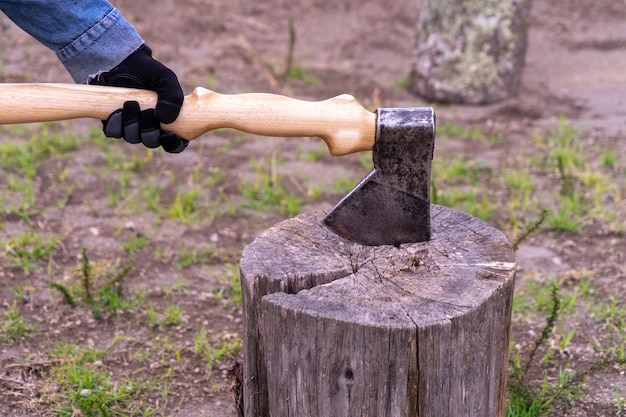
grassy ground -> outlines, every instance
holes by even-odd
[[[185,403],[225,392],[224,372],[241,351],[240,294],[237,259],[246,239],[281,217],[291,217],[316,201],[321,204],[348,190],[359,177],[355,175],[338,176],[330,192],[315,187],[314,178],[281,175],[281,167],[288,164],[278,148],[247,162],[251,175],[238,178],[219,164],[204,172],[192,164],[181,171],[162,169],[168,156],[150,151],[112,146],[96,131],[84,136],[69,135],[64,125],[48,124],[37,126],[2,128],[13,140],[0,143],[2,179],[2,301],[0,338],[6,371],[1,383],[17,406],[27,399],[43,415],[72,416],[79,410],[86,415],[169,415],[180,411]],[[563,117],[549,130],[535,132],[524,151],[503,159],[498,165],[459,153],[439,152],[433,164],[432,201],[457,208],[492,223],[507,233],[516,248],[546,238],[574,241],[591,235],[609,258],[623,234],[624,156],[574,130]],[[582,383],[592,374],[618,369],[626,364],[626,311],[622,294],[600,285],[602,270],[585,263],[549,275],[522,269],[515,297],[508,416],[543,415],[586,398]],[[440,127],[437,148],[465,146],[487,150],[499,148],[507,139],[476,127],[448,124]],[[227,230],[209,231],[221,221],[231,225],[236,217],[251,226],[245,239],[228,239]],[[318,160],[316,144],[293,154],[296,161]],[[251,139],[226,133],[229,154]],[[369,168],[366,157],[352,159],[355,172]],[[621,409],[623,390],[614,385],[615,407]],[[174,245],[168,236],[178,233],[181,240]],[[106,212],[107,221],[97,221]]]
[[[0,128],[0,416],[234,416],[227,375],[241,351],[242,335],[238,262],[243,248],[259,233],[282,219],[307,211],[328,209],[360,179],[371,165],[369,152],[333,159],[318,138],[262,138],[225,129],[214,131],[193,142],[183,154],[174,156],[102,138],[99,122],[76,121]],[[525,82],[518,98],[485,109],[436,105],[438,129],[431,187],[431,201],[467,212],[502,230],[517,249],[519,266],[513,310],[508,416],[618,416],[624,414],[626,351],[626,210],[624,203],[626,173],[621,84],[623,73],[616,58],[623,56],[623,7],[611,1],[551,2],[534,1]],[[315,100],[349,92],[368,108],[426,105],[404,90],[412,48],[412,38],[418,10],[398,3],[341,0],[338,7],[327,2],[294,2],[161,1],[158,8],[139,0],[115,2],[134,22],[164,62],[172,63],[187,92],[200,85],[222,92],[268,91]],[[1,82],[69,82],[54,56],[27,36],[16,32],[6,20],[0,20],[2,57]]]

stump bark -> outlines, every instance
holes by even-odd
[[[499,231],[464,213],[433,205],[431,209],[432,239],[428,242],[394,246],[365,247],[340,238],[321,225],[322,212],[306,214],[285,221],[266,231],[244,250],[240,265],[243,291],[244,333],[243,397],[245,417],[365,416],[380,417],[504,416],[505,406],[510,319],[516,264],[512,246]]]
[[[409,79],[409,90],[427,99],[442,102],[477,104],[488,104],[514,96],[519,89],[526,51],[528,24],[531,0],[420,0],[420,13],[417,27],[414,60]]]

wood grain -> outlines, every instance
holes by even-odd
[[[431,206],[432,240],[428,242],[400,246],[364,247],[339,238],[319,223],[324,213],[305,214],[278,224],[265,232],[244,250],[241,265],[245,320],[244,341],[244,404],[246,416],[374,416],[378,417],[419,416],[504,416],[508,348],[511,306],[516,265],[512,247],[499,231],[466,214],[438,206]]]
[[[180,114],[174,123],[162,125],[163,129],[172,131],[182,137],[191,140],[209,131],[220,128],[231,128],[259,135],[288,137],[317,136],[325,141],[331,154],[337,156],[372,149],[375,139],[376,115],[361,106],[354,97],[345,94],[321,101],[307,101],[274,94],[259,93],[237,94],[222,94],[199,87],[185,97]],[[132,100],[139,102],[141,108],[153,108],[157,102],[156,92],[136,89],[90,85],[30,83],[16,84],[0,84],[0,124],[25,123],[81,118],[93,118],[106,120],[111,113],[122,107],[125,101]]]

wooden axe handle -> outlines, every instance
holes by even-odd
[[[231,95],[220,94],[198,86],[190,95],[186,96],[179,116],[175,122],[162,127],[190,140],[216,128],[232,128],[258,135],[291,137],[310,136],[321,137],[326,143],[331,154],[337,156],[372,149],[375,140],[376,122],[375,114],[366,110],[351,95],[342,95],[322,101],[315,102],[298,100],[280,95],[259,93]],[[13,84],[0,84],[0,124],[26,123],[81,118],[93,118],[106,120],[111,113],[122,106],[125,101],[137,100],[142,108],[154,108],[157,94],[151,91],[126,88],[71,84],[39,84],[35,83]]]

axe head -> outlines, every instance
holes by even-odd
[[[327,227],[340,236],[360,244],[369,246],[390,245],[398,246],[404,243],[412,243],[430,240],[431,235],[430,226],[430,182],[431,162],[433,157],[435,133],[435,114],[431,107],[419,107],[417,108],[390,108],[377,110],[376,136],[373,151],[374,168],[324,217],[323,222]]]

